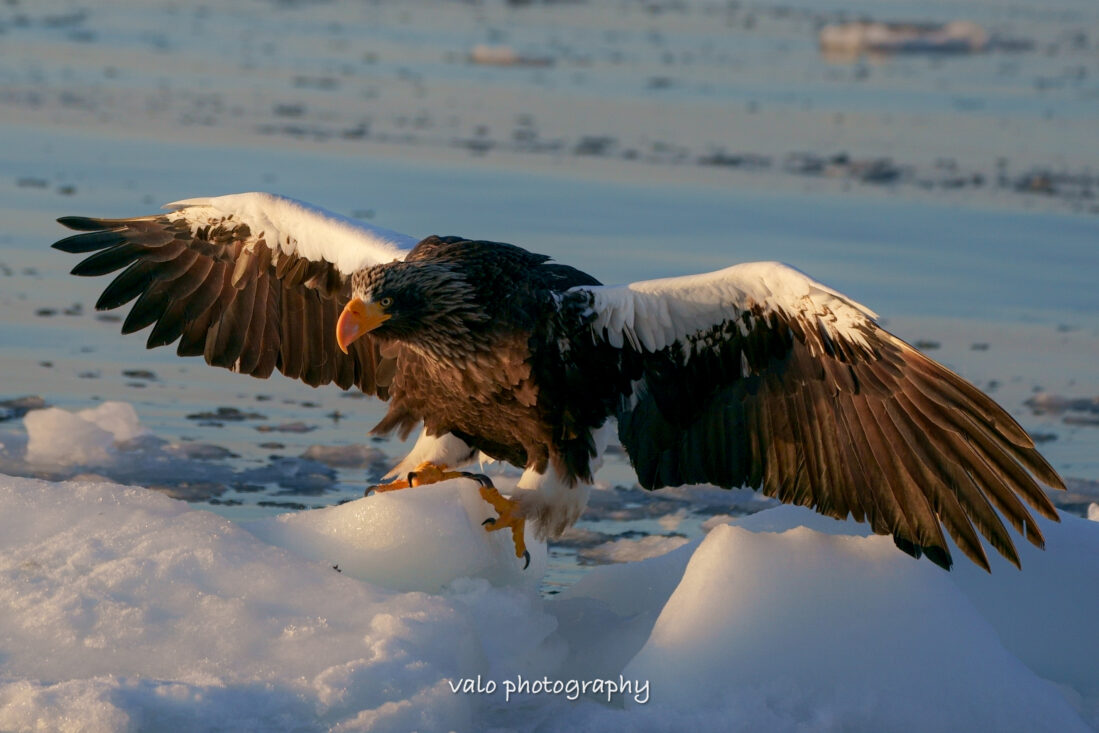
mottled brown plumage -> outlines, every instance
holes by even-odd
[[[569,470],[566,458],[576,452],[572,444],[578,438],[556,434],[557,417],[566,401],[553,395],[541,400],[536,371],[541,354],[532,354],[532,336],[539,324],[538,314],[554,309],[554,295],[577,285],[599,285],[595,279],[570,267],[549,263],[547,258],[507,244],[464,240],[456,237],[429,237],[415,247],[404,262],[380,265],[355,274],[352,292],[375,302],[391,296],[390,319],[370,334],[382,344],[403,345],[399,369],[391,386],[390,411],[373,431],[382,434],[395,430],[405,437],[422,422],[431,434],[455,434],[473,448],[499,460],[544,472],[549,460],[555,459],[563,472]],[[585,440],[579,477],[591,480],[587,464],[592,454]]]

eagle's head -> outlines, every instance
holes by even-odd
[[[400,341],[431,352],[451,351],[462,344],[468,344],[471,332],[490,318],[477,302],[475,289],[471,288],[463,273],[450,263],[416,261],[412,262],[395,261],[386,264],[365,268],[354,273],[351,282],[351,299],[345,307],[337,323],[336,336],[340,348],[346,353],[350,344],[368,332],[384,341]]]

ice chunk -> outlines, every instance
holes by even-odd
[[[111,432],[78,415],[59,408],[49,408],[28,413],[23,419],[28,435],[26,459],[29,463],[98,465],[110,462],[115,440]]]
[[[989,35],[981,26],[968,21],[954,21],[942,24],[894,23],[857,21],[849,23],[824,25],[818,35],[821,51],[827,54],[855,55],[865,52],[888,54],[895,53],[976,53],[985,50],[989,43]]]
[[[828,536],[801,526],[778,534],[720,525],[711,531],[691,559],[681,581],[661,613],[645,646],[623,671],[627,679],[649,679],[655,707],[725,714],[731,730],[914,730],[1083,731],[1088,729],[1055,686],[1041,679],[1004,648],[996,634],[942,570],[899,554],[888,537]]]
[[[956,585],[998,634],[1003,646],[1042,677],[1068,686],[1091,699],[1099,716],[1099,635],[1094,633],[1094,620],[1099,617],[1099,527],[1079,517],[1063,514],[1060,523],[1040,520],[1047,547],[1043,551],[1023,541],[1016,544],[1023,570],[1017,570],[993,550],[988,552],[992,573],[987,573],[968,562],[952,543],[951,550],[956,560],[954,570],[943,575]],[[821,533],[864,537],[871,533],[864,523],[834,520],[801,507],[784,506],[735,520],[736,526],[756,532],[781,532],[806,525]],[[1056,617],[1055,623],[1038,623]]]
[[[437,592],[454,579],[462,577],[483,577],[498,585],[536,586],[544,573],[547,556],[545,544],[527,533],[527,547],[531,555],[530,568],[522,570],[523,562],[515,557],[510,530],[488,533],[481,523],[497,513],[480,498],[476,482],[466,479],[457,479],[426,486],[377,494],[339,506],[257,520],[244,526],[268,542],[330,565],[337,565],[346,574],[394,589]]]
[[[140,425],[136,412],[130,404],[119,402],[105,402],[99,406],[74,413],[56,407],[32,411],[23,418],[28,437],[26,460],[30,463],[61,465],[100,465],[113,461],[113,450],[116,445],[147,433]]]
[[[131,404],[117,401],[106,401],[94,408],[82,410],[75,414],[79,417],[111,433],[115,443],[124,443],[140,436],[148,434],[149,431],[142,427],[135,409]]]
[[[0,635],[4,661],[0,679],[0,730],[309,730],[470,730],[475,698],[451,694],[445,680],[486,672],[484,654],[466,605],[423,593],[400,594],[367,584],[267,544],[224,519],[142,489],[90,483],[57,483],[0,477]],[[515,634],[523,633],[524,618],[509,616]],[[490,606],[495,588],[485,588],[481,602]]]

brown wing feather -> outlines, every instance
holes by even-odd
[[[650,354],[624,344],[619,359],[643,375],[618,414],[620,437],[645,488],[694,483],[753,487],[782,501],[812,507],[825,514],[867,521],[875,532],[891,535],[900,549],[948,568],[952,562],[943,529],[978,566],[989,569],[977,532],[1016,566],[1020,560],[1004,520],[1039,548],[1044,538],[1026,506],[1055,521],[1058,515],[1038,481],[1059,489],[1064,485],[1020,426],[997,404],[960,377],[868,321],[861,328],[859,342],[843,340],[784,313],[756,319],[746,334],[721,324],[711,331],[708,349],[684,358],[681,345]],[[727,368],[730,364],[745,364],[747,371]]]
[[[261,235],[254,239],[247,226],[230,220],[199,227],[165,215],[118,220],[67,217],[58,221],[81,233],[56,242],[53,247],[71,253],[92,253],[72,270],[75,275],[96,276],[122,271],[105,289],[95,307],[110,310],[137,299],[122,326],[125,334],[153,326],[147,344],[150,349],[179,341],[177,352],[184,356],[203,355],[208,363],[263,378],[277,368],[289,377],[301,379],[314,386],[333,382],[346,389],[353,386],[385,398],[388,390],[373,379],[381,356],[369,336],[358,340],[346,356],[337,348],[334,335],[337,317],[350,296],[350,282],[333,264],[271,249]]]

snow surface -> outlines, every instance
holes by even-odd
[[[861,525],[826,520],[804,510],[781,506],[713,529],[704,539],[650,560],[600,567],[556,599],[542,598],[535,589],[543,549],[527,573],[502,571],[515,561],[507,544],[478,534],[483,513],[467,481],[454,481],[242,526],[150,491],[113,484],[0,477],[0,713],[0,730],[539,730],[742,730],[803,731],[916,730],[1087,731],[1099,724],[1099,639],[1099,526],[1073,516],[1046,526],[1047,551],[1022,548],[1023,572],[997,564],[990,575],[963,566],[951,574],[898,553],[887,538],[861,536]],[[631,693],[569,694],[568,681],[630,683]],[[504,693],[521,679],[562,683],[558,692]],[[451,692],[477,676],[495,692]]]

